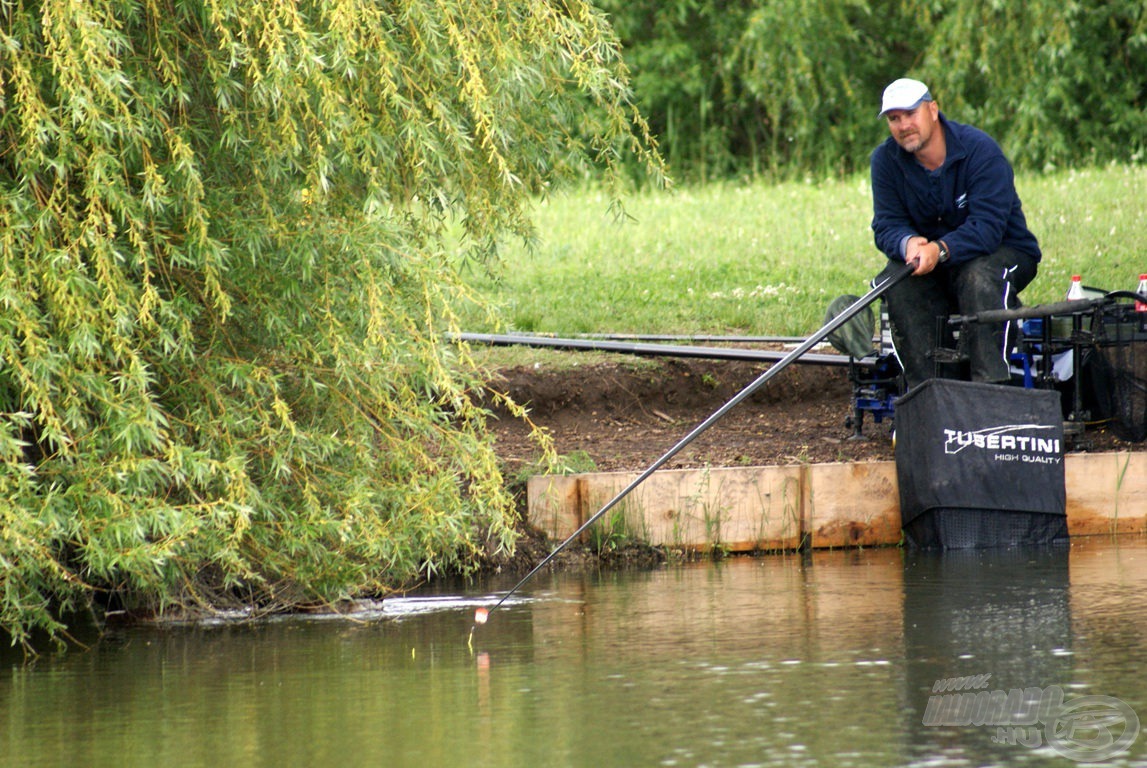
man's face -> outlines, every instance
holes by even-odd
[[[906,151],[915,154],[927,146],[938,123],[938,108],[935,101],[927,101],[910,110],[892,110],[885,114],[890,132],[895,141]]]

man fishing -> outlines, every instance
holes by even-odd
[[[871,154],[871,178],[874,204],[873,231],[876,246],[890,259],[878,282],[906,263],[916,263],[911,277],[890,288],[885,296],[895,350],[910,388],[935,375],[934,352],[940,340],[941,319],[954,312],[967,315],[983,311],[1018,306],[1017,294],[1035,278],[1041,253],[1037,239],[1028,228],[1014,183],[1014,171],[996,141],[980,129],[950,120],[941,112],[926,84],[906,77],[892,82],[884,91],[880,116],[886,120],[891,135]],[[1008,324],[973,323],[962,330],[971,380],[998,383],[1010,381],[1008,354],[1011,344]]]

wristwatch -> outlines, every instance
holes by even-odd
[[[938,246],[938,261],[942,263],[948,261],[950,254],[947,247],[943,241],[937,240],[939,241],[935,241]]]

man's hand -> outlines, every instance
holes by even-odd
[[[940,246],[936,243],[928,241],[925,237],[912,237],[906,245],[905,262],[910,263],[915,262],[916,267],[912,275],[919,276],[927,274],[934,270],[939,261]]]

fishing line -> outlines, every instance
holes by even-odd
[[[485,624],[492,612],[496,610],[511,596],[571,543],[663,465],[769,380],[838,328],[850,320],[893,286],[911,274],[917,263],[911,262],[904,265],[809,337],[761,375],[696,427],[658,459],[557,546],[490,608],[481,607],[476,610],[474,624],[470,631],[470,643],[477,626]]]

